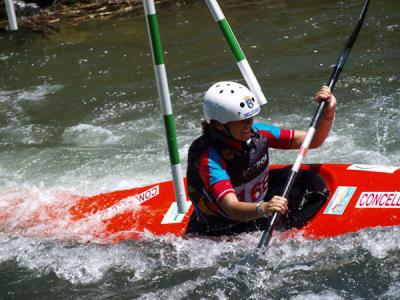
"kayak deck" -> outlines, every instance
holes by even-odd
[[[329,199],[313,219],[304,226],[300,231],[306,238],[317,239],[349,233],[368,227],[400,225],[400,168],[360,165],[338,164],[312,164],[308,165],[302,165],[301,169],[315,171],[323,177],[330,192]],[[178,236],[184,236],[193,208],[188,200],[188,211],[184,214],[178,214],[173,197],[174,193],[172,180],[143,187],[101,194],[82,198],[69,210],[72,221],[77,221],[95,216],[103,224],[102,229],[97,232],[99,236],[117,241],[135,239],[139,239],[145,234],[149,233],[157,236],[171,234]],[[289,165],[272,165],[271,169],[287,167]]]
[[[317,165],[315,166],[307,166],[319,172],[321,176],[325,179],[330,191],[330,196],[326,204],[318,213],[302,230],[305,236],[311,238],[325,238],[352,232],[368,227],[400,225],[400,168],[359,165]]]

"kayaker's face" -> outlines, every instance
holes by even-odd
[[[226,125],[232,135],[236,140],[244,142],[250,139],[251,137],[251,130],[253,123],[254,119],[252,117],[244,120],[228,122]]]

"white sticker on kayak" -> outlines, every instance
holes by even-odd
[[[173,202],[170,207],[166,214],[165,214],[161,224],[166,224],[181,223],[186,213],[179,214],[177,204],[176,202]],[[186,203],[187,211],[188,211],[192,203],[190,202],[192,201],[186,201]]]
[[[158,195],[159,195],[159,185],[156,185],[145,191],[137,195],[131,197],[131,198],[135,198],[141,204],[145,202]]]
[[[374,165],[370,165],[356,164],[348,167],[347,170],[365,171],[370,172],[390,173],[393,173],[399,169],[400,169],[400,167],[382,166]]]
[[[338,186],[327,207],[324,212],[324,214],[342,215],[344,212],[346,208],[356,189],[356,187],[342,186]]]
[[[149,200],[159,195],[159,185],[156,185],[141,193],[123,199],[117,203],[107,208],[100,212],[96,213],[96,216],[103,219],[110,218],[118,214],[122,213],[126,211],[130,211],[139,209],[140,205]]]
[[[400,192],[362,192],[357,202],[356,207],[359,208],[400,208]]]

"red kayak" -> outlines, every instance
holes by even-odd
[[[142,187],[100,194],[89,197],[81,197],[62,194],[56,195],[59,201],[49,202],[35,208],[32,212],[16,220],[11,206],[0,212],[0,228],[4,228],[29,235],[38,235],[48,237],[65,238],[72,238],[110,242],[117,242],[123,240],[138,240],[148,235],[159,236],[171,234],[178,236],[184,236],[193,208],[190,201],[187,202],[189,208],[185,214],[178,214],[177,206],[174,200],[173,181],[167,181]],[[369,227],[384,226],[400,226],[400,167],[340,164],[313,164],[303,165],[302,169],[315,171],[324,179],[330,195],[323,207],[317,213],[300,231],[303,236],[310,239],[318,239],[350,233]],[[287,165],[273,165],[270,169],[277,169],[287,167]],[[68,234],[59,236],[61,231]],[[300,232],[295,230],[296,234]]]
[[[319,211],[301,230],[305,237],[317,239],[334,236],[357,231],[367,227],[400,225],[400,168],[392,167],[340,164],[316,164],[314,165],[303,165],[302,169],[315,171],[323,177],[330,192],[330,196],[327,202]],[[176,205],[173,198],[173,181],[167,181],[143,187],[101,194],[81,199],[77,205],[69,209],[74,221],[84,219],[95,215],[101,218],[105,229],[99,234],[112,237],[114,241],[130,239],[138,239],[145,232],[157,235],[173,234],[179,236],[184,235],[191,215],[193,211],[193,206],[190,207],[186,214],[178,214]],[[287,167],[286,165],[274,165],[271,169]]]

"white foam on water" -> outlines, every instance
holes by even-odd
[[[295,300],[344,300],[345,298],[339,295],[333,291],[323,291],[323,292],[315,294],[316,293],[302,293],[299,295],[292,297],[291,297],[288,299]]]
[[[342,259],[345,264],[364,256],[361,250],[365,248],[366,241],[370,241],[371,249],[373,249],[378,245],[386,244],[386,252],[380,255],[379,259],[384,259],[390,256],[390,251],[399,249],[398,239],[400,235],[397,227],[384,229],[368,229],[356,234],[347,235],[318,241],[306,240],[300,237],[287,240],[276,240],[280,236],[274,238],[267,251],[254,257],[247,258],[243,263],[235,260],[253,251],[260,237],[260,233],[244,234],[236,238],[215,240],[194,238],[189,239],[173,238],[164,241],[170,242],[168,254],[161,257],[169,257],[164,262],[166,267],[185,270],[203,270],[207,273],[210,268],[215,270],[206,277],[199,275],[197,280],[190,279],[167,289],[161,289],[157,292],[144,295],[143,299],[168,295],[180,295],[187,296],[194,291],[205,290],[207,286],[212,285],[216,282],[224,283],[231,278],[247,286],[250,290],[254,291],[253,296],[265,296],[265,284],[268,283],[268,288],[274,294],[279,294],[283,284],[298,285],[302,279],[293,274],[307,274],[333,272]],[[291,290],[292,294],[297,294],[292,299],[342,299],[352,296],[351,292],[345,291],[336,291],[329,288],[322,292],[314,293]],[[221,294],[227,296],[232,292],[239,292],[234,288],[222,289]],[[305,276],[304,289],[308,289],[306,285],[313,289],[313,285]],[[389,238],[395,241],[392,243],[385,243]],[[374,251],[370,252],[376,257]],[[376,238],[371,240],[371,235]]]
[[[48,83],[41,85],[39,85],[30,89],[21,90],[17,91],[13,91],[13,94],[12,98],[15,98],[16,101],[40,101],[44,99],[49,95],[61,90],[65,87],[64,86],[59,84],[54,85],[46,84]]]
[[[9,101],[9,98],[11,94],[12,96],[13,92],[11,91],[0,90],[0,102],[4,102]]]
[[[183,299],[188,298],[188,294],[195,292],[197,288],[205,282],[202,280],[187,280],[181,284],[172,286],[167,288],[162,288],[155,292],[151,292],[141,296],[137,299],[145,300],[160,299],[172,299],[170,298],[179,299]],[[220,299],[225,299],[222,293],[222,297],[217,297],[221,295],[218,291],[212,294]]]
[[[7,137],[6,137],[4,142],[8,144],[14,144],[35,145],[39,145],[45,142],[48,136],[49,127],[36,125],[30,124],[32,125],[24,125],[13,128],[8,128],[2,132],[6,132]]]
[[[130,98],[130,96],[123,94],[121,95],[128,100],[123,100],[116,103],[106,102],[102,107],[98,107],[94,109],[93,114],[93,122],[111,122],[116,119],[121,119],[125,115],[134,115],[141,119],[147,115],[159,110],[158,105],[157,107],[158,102],[154,100],[150,101],[140,100],[142,101],[128,99]],[[114,97],[118,97],[118,95],[110,95]],[[154,122],[154,119],[151,120]]]
[[[89,216],[79,219],[74,219],[70,211],[71,208],[80,201],[81,197],[68,192],[64,192],[47,189],[43,187],[24,187],[3,188],[0,193],[0,230],[4,233],[17,236],[28,236],[46,239],[44,238],[72,241],[77,241],[82,243],[89,242],[110,243],[110,237],[104,236],[103,232],[106,225],[101,217],[97,215]]]
[[[351,292],[346,290],[339,292],[331,289],[328,294],[322,293],[311,294],[302,292],[302,290],[315,289],[317,284],[309,280],[311,274],[322,274],[340,272],[340,268],[356,262],[364,256],[362,249],[367,248],[373,256],[383,260],[389,259],[394,251],[398,251],[400,247],[399,239],[400,235],[399,227],[367,229],[355,234],[351,234],[317,241],[305,240],[299,237],[287,240],[277,240],[275,236],[267,250],[252,260],[252,258],[238,264],[233,263],[233,268],[222,267],[218,270],[220,274],[219,278],[234,278],[244,281],[255,294],[265,296],[262,292],[268,282],[268,290],[275,294],[272,298],[278,297],[283,284],[291,287],[291,293],[299,295],[300,299],[318,298],[327,299],[331,297],[339,299],[345,294],[345,298],[351,297]],[[343,273],[342,280],[352,280]],[[239,241],[235,247],[240,248],[243,241]],[[303,288],[293,290],[293,286],[298,286]],[[399,274],[393,274],[394,280]],[[328,290],[328,285],[322,287]],[[246,274],[244,279],[241,274]]]
[[[50,168],[42,168],[40,172],[36,172],[32,184],[37,185],[37,176],[42,176],[48,186],[70,189],[74,187],[85,194],[94,194],[100,191],[108,191],[123,188],[129,188],[131,184],[145,185],[170,178],[169,160],[164,131],[160,119],[154,120],[154,116],[142,116],[136,120],[109,125],[101,125],[96,123],[117,119],[124,113],[139,110],[141,106],[147,114],[148,106],[155,106],[154,101],[134,103],[131,108],[129,102],[123,102],[115,105],[109,103],[97,111],[89,122],[67,127],[62,135],[62,143],[70,148],[60,152],[60,148],[46,149],[42,151],[43,155],[32,152],[32,156],[39,157],[44,161],[48,157]],[[399,152],[386,150],[387,141],[393,138],[390,130],[380,138],[378,148],[360,142],[360,132],[353,123],[339,108],[337,123],[326,142],[321,148],[310,151],[304,162],[343,162],[370,163],[386,165],[400,164]],[[189,118],[185,114],[178,114],[176,118],[177,122],[179,151],[184,170],[186,168],[187,152],[190,145],[194,138],[200,134],[200,120]],[[46,132],[51,129],[27,126],[7,132],[13,132],[16,138],[26,144],[39,144],[45,141]],[[201,106],[201,93],[191,95],[189,91],[181,87],[173,89],[177,97],[190,99],[188,104],[194,107]],[[295,151],[281,151],[271,150],[272,163],[283,163],[292,162],[297,154]],[[288,120],[297,128],[296,124],[305,124],[304,116],[296,114],[278,118]],[[9,174],[20,174],[24,184],[30,182],[28,170],[22,171],[26,176],[19,172],[4,171]],[[60,157],[72,163],[66,164],[52,158]],[[21,179],[16,178],[12,181],[17,182]],[[35,99],[27,95],[27,99]],[[50,175],[49,170],[56,173]],[[114,146],[119,148],[106,148]],[[39,93],[36,98],[40,98]],[[177,110],[182,109],[178,106]]]
[[[279,240],[279,233],[273,240],[265,254],[259,254],[236,265],[238,258],[251,252],[255,247],[260,237],[259,233],[244,234],[236,238],[209,239],[205,238],[176,238],[171,236],[130,243],[121,243],[112,245],[84,244],[75,243],[0,234],[0,262],[15,260],[19,266],[33,271],[39,276],[53,272],[58,277],[77,285],[107,281],[110,271],[131,274],[125,279],[134,286],[143,281],[163,280],[163,276],[178,276],[172,285],[142,294],[141,299],[168,298],[173,297],[184,298],[197,293],[212,296],[217,295],[221,299],[229,299],[232,294],[241,292],[236,286],[246,288],[253,298],[273,299],[282,292],[285,286],[302,285],[302,279],[289,274],[313,273],[322,274],[337,264],[340,257],[353,256],[357,259],[357,252],[372,236],[376,244],[371,243],[369,247],[376,247],[389,238],[399,239],[399,230],[383,230],[378,229],[345,236],[317,241],[309,241],[299,238],[288,240]],[[351,292],[329,289],[319,292],[307,292],[307,288],[312,291],[312,282],[304,282],[304,290],[292,290],[285,296],[289,299],[344,299],[352,296]],[[396,298],[398,285],[394,280],[382,295]],[[387,256],[392,248],[400,249],[389,245]],[[187,273],[192,275],[178,275]],[[394,279],[399,275],[394,274]]]
[[[20,127],[24,127],[41,128],[36,124],[30,124],[29,117],[24,106],[24,102],[39,102],[45,99],[49,95],[53,94],[63,89],[65,86],[58,84],[53,85],[46,83],[22,90],[0,90],[0,103],[2,103],[2,109],[0,109],[0,117],[8,124],[4,127],[0,128],[0,132],[3,132],[6,136],[10,135],[11,137],[2,138],[6,140],[6,141],[10,139],[10,143],[22,143],[26,142],[29,144],[32,140],[35,141],[35,136],[30,137],[24,136],[21,137]],[[23,141],[19,140],[20,137]]]
[[[105,274],[112,269],[117,270],[122,267],[125,271],[130,271],[131,277],[137,280],[144,277],[156,267],[156,262],[152,258],[138,252],[131,256],[132,249],[126,244],[111,245],[79,244],[41,239],[18,237],[6,237],[0,234],[0,243],[2,250],[0,254],[0,262],[11,260],[15,260],[19,266],[32,270],[38,275],[48,274],[53,271],[57,277],[68,281],[74,284],[88,284],[101,280]]]
[[[388,290],[382,294],[379,298],[382,299],[391,299],[395,300],[396,299],[400,299],[400,282],[395,279],[400,277],[399,276],[398,274],[397,276],[394,280],[389,286]]]
[[[0,53],[0,61],[5,61],[9,59],[9,56],[6,55],[2,53]]]
[[[390,165],[400,165],[399,146],[398,132],[400,132],[400,111],[396,99],[398,99],[399,91],[396,91],[391,94],[384,96],[377,94],[369,95],[369,99],[362,100],[369,105],[358,106],[353,104],[354,100],[346,99],[338,99],[338,105],[336,118],[329,136],[321,147],[309,151],[304,163],[328,162],[345,163],[360,163]],[[279,117],[279,119],[284,120],[277,123],[279,126],[306,130],[308,124],[311,120],[311,116],[305,116],[298,113]],[[279,163],[292,162],[297,154],[289,151],[271,150],[271,158],[274,163]],[[347,85],[359,82],[366,84],[377,84],[381,78],[351,78],[346,80]],[[268,118],[267,122],[271,122]]]
[[[66,128],[62,136],[65,143],[72,144],[83,147],[92,147],[106,144],[114,144],[118,143],[121,138],[113,134],[111,130],[104,128],[100,126],[96,126],[88,124],[81,124]]]
[[[394,227],[389,231],[379,231],[375,230],[375,232],[368,231],[364,231],[360,233],[360,237],[363,241],[362,243],[362,247],[369,251],[373,256],[377,258],[382,259],[388,256],[392,251],[396,250],[400,250],[400,227]]]
[[[367,250],[375,257],[381,259],[388,257],[391,251],[400,250],[400,227],[396,227],[370,228],[365,229],[353,234],[348,234],[331,238],[328,238],[316,241],[312,240],[304,240],[300,235],[294,239],[284,240],[273,240],[272,245],[264,257],[269,260],[272,258],[272,266],[277,269],[283,260],[288,267],[297,261],[303,260],[303,263],[307,263],[308,259],[313,260],[328,256],[332,253],[338,257],[355,251],[358,249],[363,249]]]

